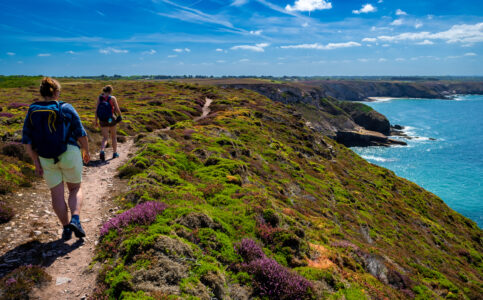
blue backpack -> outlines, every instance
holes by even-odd
[[[62,108],[63,102],[51,101],[47,102],[36,102],[30,105],[28,116],[32,130],[32,147],[40,157],[54,159],[54,164],[59,161],[59,156],[67,150],[67,135],[70,122],[66,122],[66,118],[62,112]]]
[[[113,118],[113,107],[111,101],[111,96],[105,97],[101,94],[99,97],[99,103],[97,109],[97,115],[100,121],[107,122],[111,123]]]

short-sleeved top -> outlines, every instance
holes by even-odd
[[[71,120],[70,123],[69,129],[68,144],[78,146],[77,139],[84,136],[88,136],[82,124],[79,116],[74,107],[70,104],[64,103],[61,108],[62,112],[67,119]],[[29,120],[29,114],[27,114],[24,123],[22,137],[22,144],[32,144],[32,136],[34,133],[34,129],[31,124]]]

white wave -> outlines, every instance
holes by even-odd
[[[394,159],[379,157],[371,155],[361,155],[361,157],[367,160],[370,160],[380,162],[392,162],[396,160]]]

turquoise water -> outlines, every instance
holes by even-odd
[[[456,101],[417,99],[397,99],[367,103],[367,104],[386,116],[392,124],[398,124],[406,126],[405,132],[410,136],[417,137],[411,140],[404,140],[408,142],[408,147],[385,147],[351,148],[356,152],[369,161],[392,170],[398,175],[414,182],[442,198],[450,207],[476,222],[481,229],[483,226],[483,96],[468,95],[457,97]],[[436,138],[435,142],[429,138]]]

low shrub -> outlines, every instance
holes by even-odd
[[[0,201],[0,224],[5,223],[12,219],[14,216],[14,212],[12,208],[5,204],[5,203]]]
[[[0,112],[0,117],[8,118],[12,118],[14,115],[14,114],[6,112]]]
[[[271,258],[266,257],[261,247],[254,241],[250,239],[243,239],[240,243],[235,246],[237,253],[242,256],[245,262],[242,266],[242,270],[253,276],[253,285],[256,293],[263,297],[267,297],[270,299],[307,299],[311,298],[312,292],[312,284],[305,278],[287,269]]]
[[[130,209],[112,218],[103,225],[100,232],[101,236],[103,236],[108,233],[112,229],[121,230],[121,228],[133,223],[145,225],[149,225],[155,221],[157,215],[164,211],[167,207],[166,204],[159,202],[151,201],[149,202],[141,203]]]
[[[39,286],[51,280],[51,277],[45,272],[44,268],[37,266],[28,265],[26,266],[21,266],[5,276],[0,280],[0,299],[29,299],[29,294],[33,287]]]
[[[9,104],[8,103],[8,108],[13,109],[17,109],[23,107],[27,107],[30,105],[26,103],[14,102]]]

